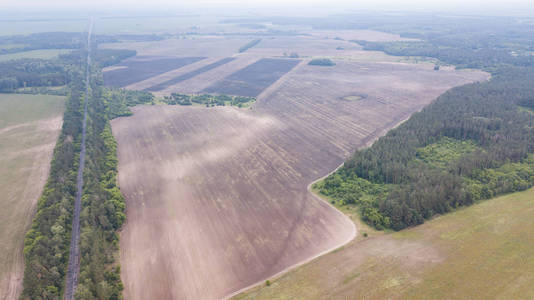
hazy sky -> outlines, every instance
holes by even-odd
[[[493,12],[514,12],[534,16],[534,0],[0,0],[0,9],[29,9],[33,10],[48,9],[109,9],[116,10],[125,9],[130,10],[135,8],[157,10],[174,9],[178,10],[193,6],[212,6],[230,5],[245,9],[255,9],[269,7],[278,10],[291,7],[324,8],[326,12],[334,11],[338,12],[344,9],[385,10],[394,11],[403,10],[469,12],[480,12],[484,13]]]

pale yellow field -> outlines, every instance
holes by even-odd
[[[0,299],[17,299],[22,287],[23,263],[22,253],[24,236],[27,229],[35,212],[35,205],[41,193],[47,178],[53,149],[60,131],[65,98],[60,96],[0,94],[0,208],[0,262]]]

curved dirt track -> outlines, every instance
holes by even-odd
[[[330,206],[314,197],[307,190],[307,184],[337,167],[357,148],[367,144],[453,86],[487,78],[487,74],[476,72],[434,71],[428,66],[382,63],[341,63],[334,68],[318,68],[302,64],[284,77],[278,88],[262,94],[253,111],[224,107],[211,108],[168,106],[146,106],[134,108],[134,116],[113,120],[113,131],[118,141],[119,169],[119,182],[127,202],[127,221],[121,236],[121,264],[125,299],[214,299],[223,298],[243,288],[274,275],[349,240],[355,234],[352,222]],[[355,94],[367,96],[362,101],[341,100],[342,97]]]

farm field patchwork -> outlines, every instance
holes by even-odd
[[[268,87],[293,68],[300,62],[300,60],[288,59],[282,59],[264,58],[234,73],[222,80],[204,89],[204,92],[211,93],[234,95],[253,97],[258,96],[264,89]]]
[[[211,70],[218,67],[235,60],[235,57],[228,57],[216,61],[210,64],[204,66],[192,71],[173,78],[166,81],[150,87],[145,90],[152,92],[160,91],[178,83],[194,77],[198,75]]]
[[[208,36],[186,36],[179,38],[166,39],[161,41],[141,42],[124,42],[118,43],[100,44],[98,48],[105,49],[127,49],[136,50],[138,55],[145,56],[193,56],[222,57],[231,56],[237,53],[240,47],[250,42],[250,38],[242,37]]]
[[[352,238],[355,230],[350,220],[307,191],[308,184],[337,167],[357,148],[365,146],[453,86],[487,79],[489,74],[475,71],[433,70],[432,65],[418,64],[337,62],[336,66],[326,68],[301,64],[262,93],[250,110],[222,107],[141,106],[133,109],[134,116],[112,120],[113,132],[118,142],[119,182],[127,203],[127,221],[121,235],[121,269],[126,299],[222,298],[343,244]],[[363,94],[367,97],[358,101],[346,101],[342,97]],[[146,278],[153,278],[154,285],[146,286]]]
[[[174,92],[183,93],[193,93],[200,94],[205,89],[214,83],[220,81],[234,73],[259,60],[261,58],[254,56],[250,56],[240,55],[235,57],[236,59],[215,69],[200,74],[194,77],[173,85],[172,85],[165,89],[154,93],[157,95],[169,95]]]
[[[337,251],[330,253],[278,278],[268,287],[257,288],[234,298],[237,299],[323,299],[328,298],[347,299],[452,299],[457,298],[480,299],[529,299],[534,297],[531,285],[534,279],[534,221],[534,188],[526,191],[498,197],[431,220],[422,225],[391,234],[365,229],[369,234],[368,238],[361,237]],[[349,210],[348,214],[354,214],[354,210]]]
[[[140,56],[136,56],[116,65],[107,68],[103,70],[104,83],[106,86],[123,87],[155,76],[184,66],[198,61],[204,59],[204,57],[162,57]]]
[[[22,252],[25,233],[35,212],[35,206],[44,186],[48,175],[53,149],[60,131],[65,98],[58,96],[10,94],[0,94],[0,195],[0,204],[1,208],[0,213],[0,265],[0,299],[17,299],[21,291],[23,268],[23,257]]]
[[[174,69],[168,67],[153,74],[146,72],[137,72],[133,75],[120,64],[104,69],[106,81],[110,85],[110,75],[114,76],[113,81],[118,82],[117,86],[135,90],[152,90],[157,96],[169,95],[173,93],[203,93],[207,92],[224,93],[221,88],[227,89],[226,93],[231,92],[242,94],[246,89],[250,89],[250,82],[243,81],[239,78],[230,78],[234,73],[246,76],[261,76],[262,68],[267,66],[262,66],[259,61],[265,58],[269,61],[287,59],[292,56],[299,57],[305,60],[316,57],[321,58],[326,57],[336,60],[370,62],[410,62],[419,60],[414,58],[389,56],[381,52],[371,51],[363,51],[358,44],[342,40],[317,36],[269,36],[262,38],[258,44],[243,53],[237,53],[239,48],[251,42],[251,38],[220,36],[201,36],[197,36],[146,42],[125,42],[109,44],[100,44],[101,48],[121,49],[126,48],[138,51],[138,57],[130,60],[135,60],[139,57],[146,56],[156,59],[179,55],[185,57],[202,55],[208,58]],[[253,93],[259,93],[269,85],[270,80],[257,87]],[[252,77],[247,81],[259,79]],[[355,31],[346,31],[347,35]],[[252,66],[257,61],[260,65]],[[249,67],[253,69],[240,70]],[[251,71],[259,74],[252,75]]]

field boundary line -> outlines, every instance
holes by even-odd
[[[294,72],[303,67],[308,60],[301,60],[299,63],[288,72],[283,75],[276,81],[261,92],[256,98],[259,102],[260,101],[265,98],[276,92],[289,76]]]
[[[309,183],[307,187],[307,192],[311,194],[316,200],[324,202],[331,208],[348,219],[352,226],[353,231],[350,238],[336,246],[333,247],[293,265],[286,268],[273,275],[267,277],[239,290],[232,293],[222,298],[222,299],[227,300],[244,292],[263,284],[266,280],[273,279],[277,279],[289,272],[314,260],[320,257],[345,246],[356,238],[358,230],[355,222],[348,216],[330,203],[315,193],[311,191],[311,186],[315,183],[326,178],[340,169],[346,162],[342,162],[340,165],[325,175]],[[384,128],[376,130],[362,140],[360,146],[355,148],[358,150],[364,149],[369,147],[382,136],[389,131],[399,126],[410,118],[412,114],[417,112],[413,112],[407,116],[402,116],[396,120],[392,121],[388,125],[393,124],[393,126],[387,126]]]

